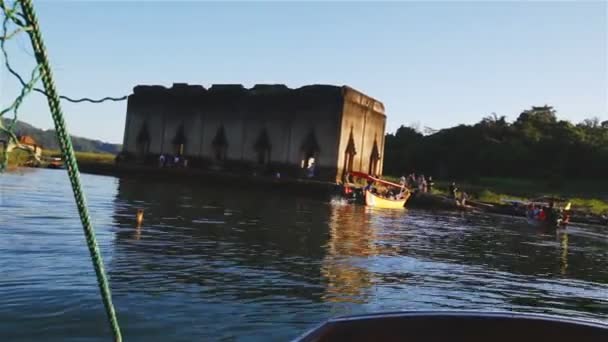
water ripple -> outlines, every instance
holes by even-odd
[[[605,229],[592,226],[577,226],[562,235],[539,231],[526,225],[524,220],[500,216],[410,210],[405,213],[375,210],[334,201],[326,203],[301,198],[187,185],[155,183],[139,180],[83,175],[82,179],[123,329],[128,340],[159,340],[168,341],[254,339],[290,339],[329,316],[385,310],[425,309],[496,309],[554,313],[604,321],[608,313],[608,240]],[[0,328],[7,340],[100,341],[110,337],[100,298],[67,178],[62,171],[38,170],[23,176],[12,174],[0,175],[0,271]],[[144,225],[137,227],[135,222],[136,209],[144,209]]]

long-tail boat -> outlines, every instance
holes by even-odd
[[[361,189],[358,189],[366,206],[389,209],[403,209],[411,195],[411,191],[404,185],[391,182],[360,172],[350,172],[349,176],[367,181],[367,186],[365,186]],[[345,186],[345,193],[354,193],[350,186]],[[383,194],[378,189],[378,185],[388,189]],[[388,188],[393,190],[391,194]]]

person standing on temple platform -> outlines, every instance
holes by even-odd
[[[417,183],[418,191],[422,193],[426,192],[426,187],[424,175],[422,175],[422,174],[418,176]]]
[[[449,188],[449,193],[452,199],[457,199],[457,192],[458,190],[455,183],[456,182],[452,182]]]
[[[466,206],[466,201],[468,198],[468,194],[466,192],[462,191],[460,194],[460,198],[459,203],[460,206]]]
[[[413,189],[416,190],[418,189],[417,179],[416,178],[415,173],[411,173],[408,178],[408,186]]]
[[[424,193],[428,192],[426,177],[423,175],[421,175],[420,178],[421,187],[421,191]]]
[[[430,193],[432,193],[432,191],[434,184],[432,176],[429,176],[427,182],[427,191]]]

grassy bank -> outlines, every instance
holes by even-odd
[[[571,197],[558,194],[558,196],[567,198],[571,202],[574,209],[591,212],[595,214],[599,214],[608,213],[608,201],[594,198]],[[529,198],[538,197],[536,196],[527,197],[523,196],[516,196],[497,193],[488,190],[484,190],[475,196],[475,199],[484,202],[498,204],[504,203],[504,200],[508,199],[515,200],[525,200]]]
[[[30,157],[31,156],[29,152],[17,149],[16,149],[9,153],[8,156],[8,161],[7,165],[10,167],[14,167],[23,165],[27,162]],[[3,154],[0,150],[0,162],[4,162],[3,155]]]
[[[502,178],[482,178],[475,182],[464,182],[468,187],[477,188],[488,188],[501,193],[517,196],[517,195],[531,197],[541,194],[546,194],[559,195],[565,197],[599,198],[604,200],[608,200],[608,180],[602,180],[561,179],[524,179]]]
[[[504,203],[505,200],[526,200],[545,195],[557,196],[568,199],[572,204],[574,209],[586,211],[596,214],[600,214],[608,212],[608,189],[608,182],[600,180],[596,181],[580,180],[575,180],[562,184],[551,184],[551,181],[541,181],[525,179],[516,179],[484,178],[475,183],[461,182],[456,182],[458,188],[472,195],[473,199],[484,202],[498,204]],[[449,187],[449,182],[438,182],[438,186],[444,190]]]
[[[115,159],[115,155],[107,153],[81,152],[74,152],[79,163],[94,164],[113,164]],[[8,154],[8,167],[15,167],[24,166],[31,157],[30,152],[17,149]],[[43,150],[42,157],[62,157],[60,151],[56,150]],[[0,150],[0,162],[4,160]],[[42,166],[45,166],[44,162]]]
[[[97,164],[113,164],[115,159],[115,155],[107,153],[83,152],[75,152],[76,158],[79,163]],[[47,157],[56,156],[61,157],[61,152],[57,150],[45,150],[42,155]]]
[[[558,182],[554,180],[544,180],[497,178],[482,178],[474,182],[466,181],[456,181],[457,188],[468,193],[474,200],[495,204],[504,204],[506,200],[526,200],[545,195],[562,197],[571,201],[573,208],[597,214],[608,213],[608,181],[600,180],[571,180]],[[433,193],[447,195],[450,181],[435,181]],[[392,176],[384,176],[385,179],[398,182],[400,178]]]

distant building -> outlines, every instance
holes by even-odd
[[[32,155],[34,159],[40,161],[42,154],[42,146],[37,143],[31,136],[23,135],[18,137],[18,141],[15,143],[9,140],[8,138],[0,139],[0,152],[2,152],[6,149],[9,153],[15,149],[19,149],[29,151]]]
[[[198,85],[174,84],[170,89],[160,86],[136,86],[128,101],[123,147],[123,157],[127,160],[158,164],[160,154],[167,156],[181,156],[188,160],[188,167],[235,169],[260,169],[295,176],[311,176],[317,179],[340,181],[346,170],[364,172],[378,175],[382,174],[382,163],[386,118],[382,103],[347,86],[314,85],[291,89],[283,85],[257,85],[248,90],[241,85],[214,85],[208,89]]]

